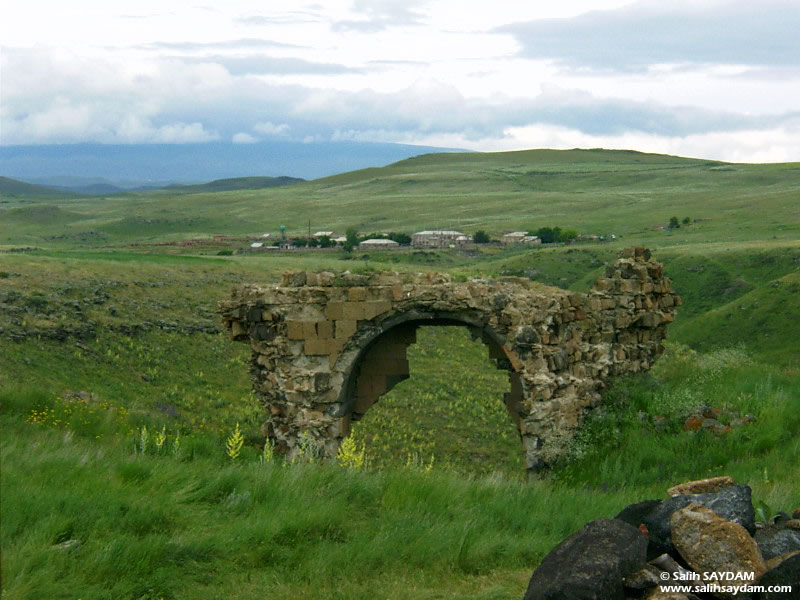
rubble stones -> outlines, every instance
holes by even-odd
[[[798,591],[798,586],[800,586],[800,554],[796,554],[783,561],[776,567],[765,574],[759,579],[758,584],[767,588],[778,586],[791,586],[791,591],[782,592],[774,591],[765,591],[760,593],[759,600],[791,600],[797,598]]]
[[[358,420],[379,397],[409,375],[405,348],[414,341],[415,329],[422,324],[463,324],[487,344],[499,367],[509,370],[510,390],[505,400],[521,433],[528,471],[539,471],[562,455],[587,411],[598,404],[609,377],[647,370],[662,352],[667,323],[672,322],[681,299],[674,294],[660,264],[652,261],[646,248],[628,248],[587,294],[577,294],[518,278],[454,282],[448,274],[286,272],[280,285],[265,287],[250,285],[237,288],[230,299],[219,303],[218,311],[231,338],[251,343],[251,372],[254,388],[265,407],[280,407],[278,414],[271,413],[267,427],[278,449],[291,457],[299,452],[300,433],[317,445],[324,456],[333,457],[352,420]],[[300,408],[308,408],[324,416],[311,422],[302,419]],[[329,376],[324,390],[310,383],[319,373]]]
[[[692,503],[672,514],[671,518],[672,536],[674,546],[683,559],[698,573],[730,572],[737,575],[731,584],[736,587],[749,583],[751,584],[766,571],[766,566],[755,542],[741,525],[724,519],[708,508],[696,503]],[[752,575],[755,579],[741,579]]]
[[[764,559],[769,559],[790,552],[800,550],[800,531],[796,530],[791,527],[792,521],[786,521],[781,525],[771,525],[758,530],[755,534],[755,538]]]
[[[666,491],[670,497],[687,494],[693,494],[717,492],[724,488],[734,486],[735,482],[732,477],[726,476],[721,476],[688,482],[671,487]]]
[[[741,525],[751,534],[755,532],[755,515],[751,500],[751,489],[745,485],[737,485],[724,488],[718,492],[699,494],[686,494],[674,496],[655,505],[649,513],[643,516],[641,522],[645,524],[650,533],[651,543],[661,544],[668,551],[672,551],[671,520],[672,514],[693,502],[711,509],[721,517]]]
[[[752,506],[742,506],[750,497],[748,486],[736,485],[713,492],[680,495],[663,501],[652,500],[630,505],[621,511],[615,520],[624,519],[628,531],[636,528],[634,524],[650,517],[650,513],[679,498],[703,497],[706,506],[691,502],[671,512],[671,539],[675,545],[669,552],[650,559],[648,550],[648,563],[621,577],[626,599],[672,600],[676,598],[694,600],[701,598],[742,598],[746,600],[781,600],[798,597],[797,590],[800,585],[800,550],[790,551],[765,561],[753,535],[742,525],[720,516],[719,507],[731,508],[731,489],[738,505],[738,511],[746,515],[753,512]],[[586,540],[579,532],[558,545],[534,572],[527,590],[565,590],[563,595],[554,594],[552,598],[617,598],[618,588],[611,582],[602,581],[604,595],[596,596],[598,587],[593,587],[570,566],[573,560],[585,573],[592,572],[592,563],[585,558],[595,553],[596,564],[608,564],[601,544],[594,546],[588,541],[568,555],[564,549],[575,545],[574,540]],[[766,529],[761,522],[758,530],[797,531],[788,526],[794,522],[783,512]],[[703,489],[728,482],[731,478],[716,478],[718,482],[687,482],[669,490]],[[682,585],[692,589],[693,593],[675,594],[664,589],[664,585]],[[746,585],[763,586],[763,591],[751,593],[745,590],[728,591],[723,588],[741,588]],[[771,586],[791,586],[789,592],[766,591]],[[639,526],[642,536],[651,534],[647,528]],[[706,587],[715,585],[724,589],[713,591]],[[562,569],[552,568],[553,564],[564,565]],[[535,598],[550,596],[529,596]]]
[[[531,577],[524,600],[624,600],[623,578],[645,568],[645,552],[647,541],[636,528],[617,520],[600,519],[587,523],[582,529],[563,541],[547,555]]]

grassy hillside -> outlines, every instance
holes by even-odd
[[[177,192],[195,193],[204,192],[220,192],[246,190],[254,190],[292,185],[304,181],[303,179],[288,177],[262,177],[245,177],[221,179],[212,181],[204,184],[177,186],[170,188],[170,191]]]
[[[2,597],[130,600],[238,598],[521,598],[532,569],[550,548],[589,519],[612,516],[628,503],[664,495],[667,486],[689,479],[726,474],[752,486],[755,501],[765,515],[800,506],[800,336],[795,334],[800,317],[800,165],[737,165],[627,152],[589,151],[531,151],[515,153],[427,155],[392,165],[274,189],[192,193],[146,192],[103,198],[0,198],[0,493]],[[543,482],[522,482],[522,449],[500,399],[509,381],[488,362],[486,348],[458,327],[423,327],[409,353],[411,377],[383,397],[354,428],[355,447],[366,454],[365,468],[283,462],[264,454],[263,412],[250,390],[247,345],[230,342],[221,332],[214,306],[241,282],[275,283],[285,269],[451,271],[456,277],[513,275],[584,291],[624,245],[649,245],[683,298],[665,355],[647,375],[618,379],[576,439],[567,458]],[[553,225],[624,236],[607,244],[345,253],[341,250],[217,256],[247,246],[247,240],[213,240],[213,234],[246,236],[276,230],[279,223],[304,233],[310,218],[315,229],[412,230],[438,226],[504,230]],[[751,421],[722,435],[684,430],[685,420],[705,405],[722,410],[723,426],[746,414]],[[238,458],[230,458],[225,445],[238,425],[245,438]],[[655,228],[673,216],[691,221],[670,232]]]
[[[31,184],[6,177],[0,176],[0,198],[5,199],[12,197],[22,197],[26,198],[33,197],[49,197],[66,195],[71,196],[72,194],[60,192],[49,187]]]
[[[57,233],[68,236],[91,230],[100,234],[97,244],[130,242],[145,237],[155,239],[184,239],[215,234],[241,235],[277,232],[280,225],[286,225],[290,233],[305,234],[310,219],[312,228],[342,232],[351,225],[365,231],[388,230],[410,231],[428,228],[484,229],[495,235],[505,231],[555,225],[574,228],[585,234],[618,234],[633,242],[658,238],[665,244],[772,239],[792,240],[800,238],[800,218],[796,209],[800,186],[800,164],[758,165],[729,164],[631,152],[534,150],[521,152],[489,154],[440,154],[417,157],[382,168],[363,170],[281,188],[183,195],[167,191],[142,192],[119,197],[64,200],[64,208],[85,216]],[[0,212],[0,219],[10,224],[0,232],[0,244],[40,245],[43,239],[57,234],[53,229],[18,226],[13,214]],[[672,216],[691,219],[691,225],[666,233],[652,228],[666,225]],[[149,229],[131,226],[143,222]]]

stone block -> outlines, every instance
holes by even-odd
[[[328,271],[323,271],[318,274],[318,286],[329,287],[333,285],[335,280],[335,273]]]
[[[327,339],[326,342],[327,346],[326,346],[328,354],[339,353],[343,348],[346,340],[340,339]]]
[[[304,344],[304,350],[305,354],[310,355],[328,355],[328,340],[312,339],[307,339]]]
[[[615,308],[617,303],[616,302],[613,298],[602,298],[601,301],[602,309],[606,310],[607,309]]]
[[[317,338],[317,331],[316,322],[312,321],[303,321],[303,339],[313,339]]]
[[[345,302],[342,306],[342,319],[351,321],[364,320],[365,316],[364,303],[358,302]]]
[[[367,296],[367,292],[366,288],[362,287],[352,287],[348,289],[348,300],[352,302],[362,302],[366,300]]]
[[[335,321],[334,333],[337,340],[344,340],[349,338],[356,332],[357,326],[357,322],[353,320],[340,319],[340,320]]]
[[[293,321],[289,320],[291,321],[287,321],[287,335],[288,339],[293,340],[299,340],[304,339],[304,329],[302,321]]]
[[[370,301],[365,303],[364,304],[364,319],[370,320],[381,314],[382,314],[391,310],[391,303],[387,301]]]
[[[344,302],[329,302],[326,307],[325,312],[326,317],[331,320],[337,320],[343,318],[343,308]]]
[[[333,338],[333,321],[320,321],[316,323],[317,337],[321,339],[328,339]]]
[[[602,291],[613,291],[615,286],[614,280],[607,278],[600,278],[595,281],[594,286],[593,286],[595,290]]]

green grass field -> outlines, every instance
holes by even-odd
[[[593,151],[534,151],[485,155],[433,155],[283,188],[198,194],[146,192],[103,198],[27,194],[24,187],[0,198],[0,517],[3,598],[163,600],[229,598],[520,598],[537,563],[557,542],[592,518],[611,517],[628,503],[664,496],[666,487],[689,479],[726,474],[750,485],[761,515],[800,506],[800,347],[800,165],[734,165],[636,153]],[[221,332],[214,306],[241,282],[275,283],[285,269],[449,271],[457,278],[514,275],[574,290],[586,290],[622,246],[647,245],[664,265],[684,303],[669,330],[668,352],[647,375],[618,379],[575,439],[568,457],[542,481],[523,481],[522,450],[501,401],[508,379],[489,362],[486,348],[460,327],[423,327],[409,353],[411,377],[378,401],[354,430],[353,438],[367,460],[360,470],[329,464],[290,464],[264,454],[261,410],[249,387],[247,345],[230,342]],[[214,242],[213,235],[255,236],[285,224],[297,234],[307,230],[309,218],[313,229],[414,230],[441,227],[501,231],[552,225],[624,236],[614,242],[552,247],[345,253],[340,250],[218,256],[219,250],[244,248],[247,242]],[[702,405],[724,410],[723,423],[748,414],[754,421],[724,434],[684,431],[683,421]],[[244,445],[234,460],[225,448],[238,424]],[[670,232],[657,229],[673,216],[692,221]]]

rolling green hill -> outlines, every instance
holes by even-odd
[[[60,192],[57,190],[43,186],[31,184],[16,180],[11,178],[0,176],[0,199],[6,199],[10,197],[20,197],[24,198],[33,197],[50,197],[62,195],[73,195],[66,192]]]
[[[492,154],[463,153],[424,155],[385,167],[353,172],[279,188],[181,193],[159,190],[109,198],[63,198],[64,205],[84,218],[69,224],[60,234],[67,236],[90,230],[111,230],[104,244],[137,241],[143,236],[140,226],[126,234],[125,219],[175,222],[175,228],[154,227],[152,239],[175,240],[207,237],[213,234],[252,235],[276,231],[285,224],[290,234],[304,234],[308,228],[341,232],[352,226],[366,232],[452,228],[472,232],[481,228],[496,236],[506,231],[557,225],[588,234],[617,234],[637,244],[657,239],[665,244],[800,238],[800,219],[797,207],[800,196],[800,164],[752,165],[734,164],[632,152],[597,150],[535,150]],[[0,231],[0,244],[39,244],[55,233],[45,227],[35,230],[23,227]],[[673,216],[690,219],[691,225],[668,232],[661,230]],[[186,228],[182,220],[189,217],[198,221],[195,227]]]
[[[278,177],[255,176],[251,177],[229,178],[216,180],[203,184],[176,186],[169,188],[169,191],[190,193],[209,192],[220,192],[244,190],[253,190],[277,187],[296,184],[304,181],[303,179],[284,176]]]

